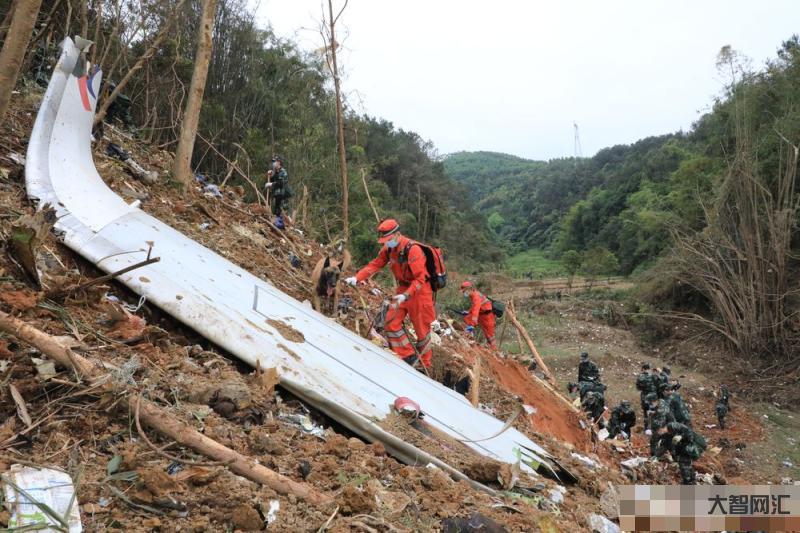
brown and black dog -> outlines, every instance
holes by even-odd
[[[336,259],[330,256],[324,256],[317,263],[312,273],[311,278],[313,289],[313,306],[316,311],[326,313],[330,316],[334,316],[337,310],[340,290],[338,282],[341,275],[350,265],[351,257],[348,251],[344,249],[341,259]],[[325,311],[322,310],[322,299],[324,299],[328,309]]]

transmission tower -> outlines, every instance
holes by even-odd
[[[582,158],[582,150],[579,135],[579,129],[577,123],[573,121],[574,131],[574,158]]]

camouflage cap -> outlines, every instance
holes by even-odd
[[[644,398],[645,402],[651,403],[658,400],[659,399],[657,394],[653,392],[649,392],[651,393],[646,394]]]

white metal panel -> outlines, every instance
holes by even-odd
[[[308,388],[368,419],[383,419],[398,396],[407,396],[420,403],[429,423],[454,437],[469,440],[482,439],[499,431],[504,423],[471,406],[462,396],[419,373],[393,355],[365,340],[137,208],[130,207],[102,182],[91,158],[90,130],[96,102],[91,101],[91,111],[86,111],[81,104],[76,77],[69,75],[80,51],[67,39],[34,127],[29,147],[26,177],[29,195],[43,202],[57,203],[57,229],[63,232],[66,244],[108,273],[143,260],[150,240],[154,244],[152,253],[162,261],[120,276],[120,281],[190,327],[253,366],[258,360],[262,368],[279,367],[282,381]],[[493,439],[467,444],[483,455],[507,462],[516,462],[515,448],[521,445],[537,452],[544,459],[548,453],[512,427]],[[278,320],[303,334],[304,342],[292,342],[266,321]],[[99,75],[94,78],[94,95],[99,87]]]

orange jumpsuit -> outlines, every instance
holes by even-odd
[[[404,318],[408,315],[413,325],[417,338],[416,346],[422,363],[425,367],[431,367],[431,323],[436,319],[432,288],[428,280],[425,255],[419,246],[411,246],[406,258],[403,253],[408,244],[414,242],[402,235],[399,244],[394,248],[383,247],[376,258],[359,271],[356,275],[358,282],[364,282],[388,264],[397,282],[396,294],[405,294],[408,299],[396,308],[390,308],[386,314],[384,333],[391,348],[402,360],[414,356],[415,352],[403,328]]]
[[[469,313],[464,318],[465,323],[471,326],[479,326],[482,330],[487,341],[491,348],[496,348],[495,341],[495,316],[492,310],[492,303],[488,298],[475,289],[470,292],[471,306]]]

